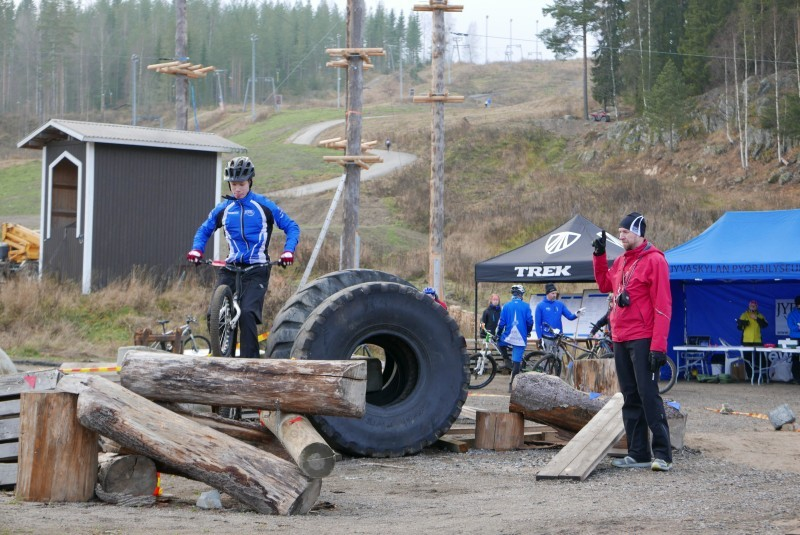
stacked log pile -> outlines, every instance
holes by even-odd
[[[312,414],[361,417],[366,409],[366,364],[360,361],[323,361],[236,359],[205,357],[197,358],[144,351],[129,351],[122,362],[119,384],[99,376],[80,374],[63,377],[50,395],[71,397],[77,421],[88,432],[102,436],[120,455],[102,455],[97,495],[145,495],[155,471],[179,475],[203,482],[262,513],[287,515],[307,513],[316,501],[321,489],[321,478],[331,473],[335,454],[301,414]],[[186,408],[185,403],[263,409],[261,424],[231,421],[215,415],[201,414]],[[36,496],[20,496],[37,502]],[[98,459],[96,450],[87,454]]]

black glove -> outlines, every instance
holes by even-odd
[[[749,321],[744,319],[738,319],[736,320],[737,324],[737,329],[742,330],[746,329],[749,324]]]
[[[594,256],[600,256],[606,253],[606,231],[602,229],[601,237],[597,238],[591,243],[594,248]]]
[[[766,328],[768,325],[767,321],[762,317],[758,317],[756,320],[758,324],[761,328]]]
[[[649,362],[650,372],[654,374],[659,372],[660,368],[666,363],[667,355],[663,352],[651,351],[649,355]]]

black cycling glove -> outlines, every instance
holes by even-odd
[[[595,239],[592,243],[594,250],[594,256],[600,256],[606,253],[606,231],[602,230],[601,236]]]

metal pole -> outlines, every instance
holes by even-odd
[[[486,15],[485,30],[485,62],[487,65],[489,61],[488,54],[488,25],[489,15]]]
[[[339,184],[335,193],[325,220],[320,231],[317,242],[307,264],[299,285],[298,290],[306,284],[314,265],[323,243],[340,198],[346,181],[346,173],[341,176]]]
[[[252,64],[251,85],[252,83],[251,92],[251,119],[254,123],[256,119],[255,100],[255,83],[256,79],[255,64],[255,43],[258,39],[255,34],[251,34],[250,38],[252,46]]]
[[[137,125],[137,65],[139,60],[138,55],[134,54],[131,56],[132,70],[132,125],[135,126]]]

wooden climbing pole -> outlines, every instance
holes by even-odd
[[[432,75],[431,90],[428,95],[414,96],[413,103],[432,103],[430,202],[429,273],[429,282],[436,290],[440,298],[444,297],[444,163],[445,140],[444,104],[450,102],[463,102],[464,96],[449,95],[445,87],[445,73],[446,31],[444,17],[445,12],[461,12],[464,6],[448,4],[447,0],[429,0],[429,4],[419,4],[414,6],[413,10],[431,12],[433,20],[432,43]]]

